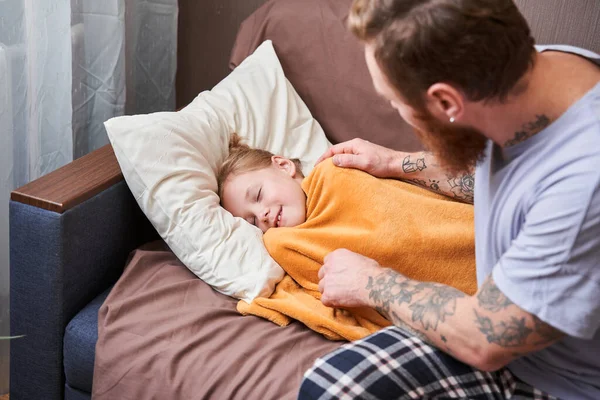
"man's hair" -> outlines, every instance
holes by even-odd
[[[455,85],[470,101],[492,100],[505,101],[508,95],[524,90],[516,85],[534,63],[534,41],[527,22],[512,0],[354,0],[348,20],[349,29],[361,40],[373,44],[375,59],[389,82],[410,105],[419,109],[424,108],[424,93],[434,83],[443,82]]]
[[[229,155],[221,166],[217,175],[218,191],[219,198],[222,198],[224,184],[229,177],[245,173],[270,167],[272,164],[272,158],[274,154],[268,151],[256,148],[252,148],[247,145],[242,143],[241,137],[234,132],[230,138],[229,147]],[[301,164],[299,159],[292,159],[296,166],[298,173],[301,174]]]

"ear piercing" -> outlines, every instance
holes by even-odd
[[[454,117],[451,117],[449,120],[450,123],[454,123],[455,119]]]

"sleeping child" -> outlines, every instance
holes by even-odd
[[[307,177],[302,176],[299,160],[291,160],[242,144],[235,134],[230,143],[230,154],[220,169],[218,179],[221,204],[226,210],[264,231],[264,244],[275,261],[286,271],[286,275],[269,298],[256,298],[250,305],[241,300],[238,304],[238,312],[264,317],[283,326],[295,319],[331,339],[357,340],[391,324],[375,310],[365,307],[344,309],[327,307],[321,304],[317,273],[326,255],[339,248],[345,248],[376,260],[380,265],[394,269],[412,279],[437,282],[450,285],[468,294],[476,293],[473,215],[473,207],[398,180],[376,178],[362,171],[336,167],[330,159],[319,163]]]

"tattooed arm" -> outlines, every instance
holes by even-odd
[[[414,183],[441,194],[469,203],[473,203],[474,187],[474,173],[468,173],[458,176],[448,176],[442,168],[438,166],[434,156],[427,152],[415,153],[410,153],[395,151],[369,142],[362,139],[355,139],[337,144],[331,147],[318,159],[317,163],[332,156],[335,165],[346,168],[354,168],[362,170],[376,177],[402,179]]]
[[[487,371],[497,370],[520,356],[543,349],[561,339],[564,334],[519,307],[502,294],[490,276],[472,297],[452,287],[436,283],[414,281],[390,269],[382,269],[375,261],[347,250],[337,250],[326,257],[325,263],[319,272],[319,289],[322,294],[321,300],[325,305],[350,307],[367,306],[375,308],[396,325],[414,334],[458,359],[476,368]]]
[[[474,195],[474,170],[458,176],[450,176],[444,173],[444,171],[436,162],[435,157],[430,153],[423,152],[419,153],[398,153],[402,159],[401,163],[396,162],[394,169],[397,171],[396,176],[408,181],[425,187],[431,190],[468,203],[473,203]],[[521,142],[533,136],[545,128],[550,124],[551,120],[547,115],[536,115],[536,119],[522,125],[521,129],[516,132],[514,137],[504,143],[504,147],[512,146]]]
[[[366,287],[370,303],[383,311],[393,323],[401,327],[406,324],[422,338],[426,336],[426,341],[451,354],[458,359],[477,368],[488,371],[497,370],[520,356],[543,349],[561,339],[564,334],[511,302],[496,286],[490,275],[475,296],[471,297],[451,287],[445,285],[412,281],[387,268],[378,277],[370,278]]]
[[[474,171],[457,176],[449,176],[437,163],[435,157],[430,153],[424,151],[419,153],[405,153],[400,164],[396,168],[399,172],[398,177],[407,181],[424,187],[430,190],[467,203],[473,203],[474,195]]]

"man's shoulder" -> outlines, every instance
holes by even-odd
[[[578,55],[599,63],[600,63],[600,55],[592,51],[582,48],[574,46],[569,45],[555,44],[546,44],[544,45],[536,45],[535,47],[538,52],[551,51],[556,51]]]

